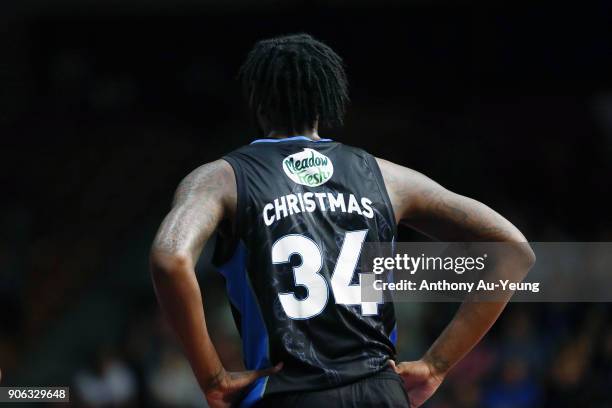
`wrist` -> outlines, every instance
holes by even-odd
[[[222,366],[215,374],[203,380],[200,384],[202,389],[205,394],[221,389],[222,389],[226,381],[227,373]]]
[[[432,353],[427,352],[421,359],[429,368],[431,376],[442,379],[446,376],[450,368],[450,364],[443,358]]]

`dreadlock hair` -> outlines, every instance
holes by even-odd
[[[342,125],[348,100],[348,84],[342,60],[331,48],[306,34],[295,34],[259,41],[249,53],[239,72],[245,96],[254,118],[261,114],[275,126],[296,133],[313,128],[317,122],[327,126]]]

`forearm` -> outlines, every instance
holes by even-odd
[[[535,256],[524,236],[512,223],[482,203],[447,191],[440,191],[440,198],[431,205],[435,210],[415,219],[417,224],[425,226],[436,238],[446,241],[472,242],[469,251],[484,252],[489,254],[488,262],[490,269],[485,270],[482,277],[489,281],[505,279],[515,282],[521,282],[535,261]],[[472,349],[489,330],[502,312],[514,292],[508,291],[498,291],[483,298],[478,294],[469,295],[461,306],[453,319],[423,358],[437,375],[443,375]]]
[[[215,385],[218,380],[224,374],[224,370],[207,330],[201,293],[191,262],[165,254],[152,254],[151,271],[158,301],[165,317],[173,328],[179,339],[200,385],[204,391]]]
[[[430,366],[436,375],[442,377],[472,349],[490,329],[506,306],[507,302],[470,303],[466,302],[461,305],[454,318],[448,325],[426,353],[423,358]]]
[[[481,256],[483,247],[488,255],[487,268],[498,278],[504,278],[514,282],[521,281],[535,261],[535,257],[524,236],[515,226],[499,214],[480,202],[452,192],[420,173],[386,161],[378,159],[389,196],[393,206],[396,220],[435,239],[443,242],[458,243],[459,253],[464,254],[466,249]],[[392,363],[393,368],[410,383],[409,392],[412,406],[420,406],[433,394],[449,370],[463,358],[482,338],[496,321],[512,295],[509,290],[484,299],[478,294],[468,297],[460,307],[455,316],[421,359],[413,362]]]
[[[452,320],[426,353],[423,358],[437,375],[443,376],[473,348],[489,330],[501,313],[512,296],[514,291],[506,290],[500,290],[482,299],[477,295],[470,295],[462,304]],[[490,271],[486,273],[488,282],[503,278],[518,282],[523,279],[535,261],[532,251],[527,243],[497,243],[496,246],[500,247],[497,256],[499,258]]]

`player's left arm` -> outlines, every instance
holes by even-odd
[[[236,208],[236,184],[233,170],[227,162],[219,160],[200,167],[187,176],[180,184],[176,192],[172,208],[161,224],[153,243],[150,256],[151,272],[158,301],[165,316],[178,336],[197,379],[211,407],[227,407],[239,397],[244,388],[260,377],[272,374],[280,369],[280,365],[265,370],[230,373],[225,370],[210,338],[206,324],[201,292],[194,270],[195,265],[206,242],[224,218],[233,219]]]
[[[504,251],[506,256],[499,258],[495,264],[495,273],[504,274],[518,280],[523,278],[535,261],[535,256],[522,233],[506,219],[485,205],[475,200],[452,192],[420,173],[384,160],[378,159],[382,174],[398,221],[437,239],[446,242],[505,242]],[[464,301],[452,320],[421,359],[413,362],[391,363],[398,373],[402,374],[406,381],[412,405],[418,407],[433,394],[451,368],[467,354],[490,329],[510,299],[511,293],[500,294],[499,301],[481,302]]]

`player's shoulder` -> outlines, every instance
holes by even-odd
[[[200,205],[205,202],[215,202],[222,206],[227,217],[233,217],[236,205],[237,195],[236,178],[232,166],[226,161],[222,159],[217,160],[204,164],[193,170],[181,180],[175,192],[173,205]]]
[[[222,158],[215,160],[201,165],[192,171],[184,177],[181,183],[188,187],[196,187],[200,185],[205,184],[213,180],[221,180],[226,179],[231,176],[233,176],[233,172],[229,163]]]
[[[226,195],[231,195],[235,188],[235,177],[234,172],[231,166],[226,160],[219,159],[200,166],[193,170],[182,179],[177,188],[175,195],[175,200],[206,194],[208,196],[217,196],[222,197]]]
[[[415,178],[420,178],[425,176],[422,173],[410,168],[393,162],[379,157],[374,157],[377,163],[385,180],[393,181],[395,182],[405,180],[403,181],[411,180]]]

